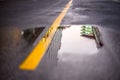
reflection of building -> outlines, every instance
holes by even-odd
[[[42,70],[44,70],[46,74],[51,74],[53,67],[54,69],[57,64],[58,58],[58,51],[60,48],[61,44],[62,30],[63,29],[58,29],[55,34],[55,36],[54,36],[52,41],[49,47],[42,60],[41,63],[40,68],[41,66],[40,70],[42,67]]]

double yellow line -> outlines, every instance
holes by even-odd
[[[59,26],[64,17],[71,5],[73,0],[70,0],[68,4],[67,4],[63,10],[55,20],[52,25],[51,25],[49,29],[45,35],[38,43],[32,51],[25,60],[19,67],[20,69],[25,70],[35,70],[39,64],[42,58],[47,50],[49,46],[56,31],[58,26]]]

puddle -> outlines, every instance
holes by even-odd
[[[60,54],[68,53],[75,54],[87,54],[88,55],[97,54],[98,50],[94,39],[87,37],[81,36],[81,25],[72,25],[71,27],[63,29],[62,33],[61,46],[60,50],[57,52]]]
[[[23,35],[24,39],[30,43],[36,42],[35,41],[39,35],[40,35],[45,28],[46,27],[41,27],[39,28],[33,28],[24,30],[20,33]]]
[[[0,43],[1,44],[0,47],[1,51],[2,49],[9,50],[11,49],[12,50],[18,49],[18,47],[23,47],[25,45],[31,45],[31,46],[39,41],[43,35],[40,34],[42,33],[43,34],[44,29],[45,31],[45,27],[30,28],[28,29],[23,30],[19,28],[15,27],[2,27],[4,28],[0,28],[0,38],[1,36]]]

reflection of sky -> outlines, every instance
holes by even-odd
[[[61,47],[58,53],[63,54],[61,53],[66,53],[81,54],[93,54],[97,53],[97,49],[96,44],[94,39],[90,39],[82,36],[80,34],[80,25],[78,26],[74,26],[76,25],[72,26],[69,28],[64,29],[62,32],[62,34]]]

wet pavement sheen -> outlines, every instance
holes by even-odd
[[[119,33],[120,27],[120,22],[119,24],[120,18],[120,5],[119,0],[73,0],[72,6],[71,7],[61,24],[66,25],[72,25],[73,26],[65,29],[58,29],[56,32],[52,42],[42,60],[37,69],[33,71],[29,71],[21,70],[20,71],[19,66],[29,54],[35,45],[37,40],[38,42],[40,33],[45,29],[42,26],[41,28],[38,26],[45,25],[45,27],[49,27],[49,26],[60,12],[61,10],[68,1],[66,0],[53,0],[48,2],[48,0],[26,0],[18,1],[12,0],[11,2],[8,0],[2,0],[4,1],[0,1],[1,16],[0,17],[0,39],[0,80],[120,80],[120,31]],[[96,44],[94,40],[95,39],[91,39],[84,37],[83,38],[80,34],[80,25],[83,24],[93,24],[98,25],[103,38],[104,47],[100,48],[96,48]],[[24,35],[22,34],[25,33]]]
[[[80,35],[80,25],[77,26],[73,26],[69,28],[63,29],[62,32],[61,45],[59,51],[58,49],[57,57],[58,59],[56,67],[53,69],[53,73],[51,73],[50,80],[84,80],[118,80],[120,79],[119,74],[120,76],[120,68],[119,70],[120,64],[118,64],[115,58],[117,57],[113,57],[111,52],[107,49],[105,48],[107,47],[105,44],[103,48],[97,49],[94,39],[92,40],[88,38],[81,36]]]

